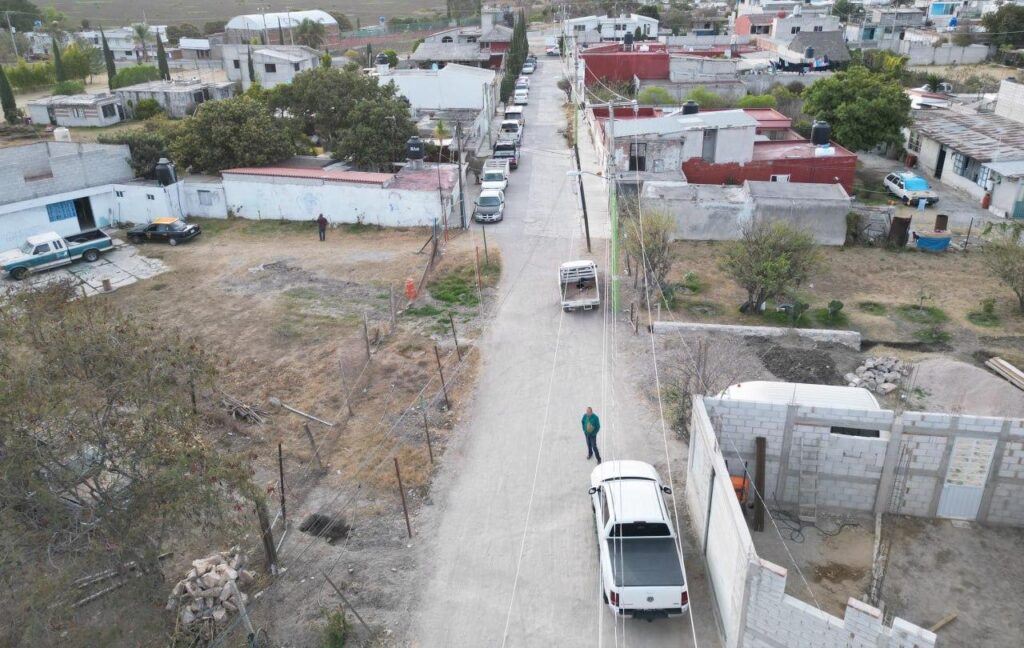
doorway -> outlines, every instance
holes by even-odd
[[[937,180],[941,178],[943,170],[946,157],[946,149],[944,146],[940,146],[939,153],[937,159],[934,174],[934,176]]]
[[[73,200],[79,226],[81,231],[96,229],[96,225],[94,215],[91,206],[91,202],[87,196]]]

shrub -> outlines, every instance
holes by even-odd
[[[323,632],[323,640],[322,644],[324,648],[345,648],[349,627],[348,623],[343,612],[337,610],[332,612],[326,613],[326,622]]]
[[[160,73],[157,67],[146,65],[138,65],[123,69],[117,73],[110,82],[110,89],[112,90],[150,81],[160,80]]]
[[[867,301],[858,303],[858,307],[861,311],[874,316],[882,316],[886,314],[886,306],[877,302]]]
[[[776,108],[776,98],[770,94],[764,95],[748,95],[741,98],[737,103],[737,107],[743,109],[768,108]]]
[[[135,105],[134,114],[135,118],[139,120],[147,120],[159,114],[163,113],[163,108],[155,99],[142,99]]]
[[[951,335],[936,324],[928,327],[920,329],[914,333],[915,339],[927,344],[944,344],[950,341]]]
[[[988,298],[980,302],[981,310],[969,312],[967,318],[970,322],[978,326],[987,327],[999,326],[1000,318],[996,315],[995,310],[996,299]]]
[[[83,83],[76,81],[63,81],[58,83],[57,83],[53,90],[53,95],[75,95],[85,93],[85,87]]]
[[[937,307],[912,304],[898,306],[897,312],[902,318],[911,322],[922,324],[939,324],[946,321],[948,317],[942,310]]]
[[[707,89],[703,86],[697,86],[687,95],[687,99],[697,102],[703,109],[719,109],[728,107],[730,102],[725,98]]]
[[[638,103],[645,105],[671,105],[677,103],[668,91],[661,87],[655,86],[651,86],[641,90],[638,95]]]
[[[55,83],[55,74],[53,64],[49,62],[28,63],[23,59],[19,59],[16,65],[6,66],[4,70],[12,87],[22,91],[49,85]]]

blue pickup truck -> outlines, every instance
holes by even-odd
[[[92,230],[62,238],[56,231],[28,237],[23,247],[0,253],[0,267],[14,279],[19,280],[23,279],[29,274],[71,264],[79,258],[91,263],[99,259],[100,254],[113,248],[113,240],[101,230]]]

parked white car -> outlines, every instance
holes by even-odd
[[[499,137],[512,140],[519,144],[522,138],[522,127],[519,121],[514,119],[506,119],[501,122],[499,133]]]
[[[605,601],[616,616],[650,619],[682,615],[687,612],[689,603],[683,568],[683,557],[662,494],[671,494],[671,489],[662,485],[655,469],[644,461],[605,461],[591,472],[589,493],[592,499],[599,549],[602,589]]]
[[[516,89],[513,96],[513,103],[516,105],[527,105],[529,93],[528,89]]]
[[[527,75],[533,74],[536,68],[535,64],[531,62],[526,62],[523,66],[521,72]]]

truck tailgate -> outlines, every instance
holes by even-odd
[[[608,540],[608,548],[616,587],[681,587],[685,585],[679,555],[673,538],[627,538]]]

